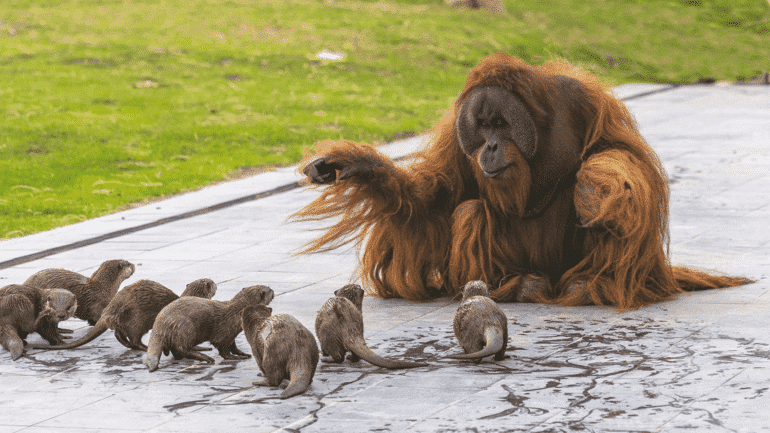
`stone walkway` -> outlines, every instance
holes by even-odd
[[[251,432],[410,431],[419,432],[714,431],[770,431],[770,291],[767,280],[770,253],[770,86],[741,87],[628,85],[615,89],[638,119],[642,132],[659,154],[671,179],[671,261],[753,278],[759,282],[735,289],[694,293],[636,311],[621,312],[603,307],[564,308],[531,304],[502,304],[509,319],[509,357],[501,362],[462,363],[443,357],[460,350],[451,330],[456,303],[448,298],[422,303],[368,297],[363,301],[367,342],[379,354],[428,362],[428,367],[390,372],[366,363],[320,364],[308,393],[288,400],[278,400],[279,389],[252,386],[259,370],[254,360],[225,361],[219,356],[215,365],[162,357],[159,370],[150,374],[142,363],[143,353],[125,350],[109,331],[80,349],[65,351],[29,350],[15,363],[6,350],[0,350],[0,432]],[[105,259],[122,258],[136,264],[136,272],[124,285],[143,279],[156,280],[180,294],[186,283],[207,276],[220,286],[214,299],[227,300],[245,286],[264,283],[274,289],[273,312],[292,314],[311,330],[316,312],[333,291],[349,282],[358,261],[352,249],[305,257],[291,254],[316,235],[313,224],[285,224],[286,218],[318,194],[312,190],[292,188],[254,200],[248,198],[298,181],[292,167],[191,193],[124,212],[27,237],[0,242],[0,286],[22,282],[32,273],[51,266],[89,274]],[[382,147],[391,156],[404,156],[420,147],[422,137]],[[84,322],[74,319],[63,323],[79,337],[89,328]],[[242,350],[250,350],[242,334],[235,340]],[[210,207],[225,202],[238,203],[215,211]],[[29,343],[43,342],[35,333]]]

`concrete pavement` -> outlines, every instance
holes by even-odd
[[[15,363],[6,350],[0,350],[0,432],[129,432],[412,431],[416,432],[709,431],[770,431],[770,290],[767,279],[770,257],[770,86],[693,86],[627,85],[616,89],[638,120],[643,134],[661,157],[671,180],[671,256],[673,264],[685,264],[753,278],[759,282],[734,289],[694,293],[635,311],[620,312],[606,307],[565,308],[532,304],[502,304],[509,319],[509,359],[475,365],[442,358],[442,354],[460,351],[451,329],[457,303],[447,298],[422,303],[364,298],[365,337],[376,353],[428,362],[428,367],[399,371],[382,370],[367,363],[319,364],[313,384],[303,396],[279,401],[280,390],[252,386],[259,370],[254,360],[225,361],[219,356],[215,365],[163,357],[158,371],[150,374],[142,363],[143,353],[124,349],[110,331],[79,349],[67,351],[29,350]],[[353,249],[317,255],[293,256],[293,252],[317,235],[318,224],[285,224],[286,217],[316,197],[317,191],[291,187],[299,177],[291,167],[205,189],[97,219],[0,243],[0,286],[19,283],[38,270],[56,266],[90,275],[103,260],[121,258],[136,264],[136,272],[124,285],[143,279],[156,280],[180,294],[186,284],[198,278],[212,278],[220,287],[214,299],[227,300],[245,286],[264,283],[275,290],[274,313],[291,313],[311,330],[316,312],[333,291],[350,281],[358,262]],[[423,136],[381,148],[395,158],[419,149]],[[83,321],[72,319],[63,324],[80,336],[89,328]],[[246,352],[250,350],[242,333],[235,342]],[[43,342],[35,333],[28,341]]]

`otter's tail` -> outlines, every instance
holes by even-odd
[[[362,359],[374,365],[390,369],[399,369],[421,367],[429,365],[425,363],[402,361],[380,356],[373,352],[366,344],[362,336],[356,336],[345,343],[346,349],[354,353]]]
[[[148,344],[147,354],[144,361],[145,365],[148,367],[150,372],[154,372],[158,367],[160,358],[163,351],[163,344],[160,338],[157,338],[156,334],[151,334]]]
[[[476,359],[480,360],[485,357],[493,355],[499,352],[503,349],[505,343],[502,330],[496,326],[488,326],[484,331],[484,333],[486,344],[484,348],[478,352],[453,355],[448,356],[449,358],[456,359]]]
[[[672,266],[672,270],[676,283],[685,291],[692,291],[733,287],[752,283],[755,281],[748,278],[719,275],[713,275],[700,271],[685,267],[677,266]]]
[[[86,334],[79,339],[70,343],[62,345],[30,345],[31,348],[47,350],[60,350],[77,348],[93,340],[108,330],[109,328],[104,319],[100,319]]]
[[[1,344],[9,350],[14,361],[21,357],[23,353],[24,346],[23,342],[20,337],[13,335],[15,336],[10,336]]]
[[[304,393],[310,385],[314,376],[316,366],[305,362],[301,362],[300,365],[291,366],[289,367],[290,373],[290,382],[280,396],[281,399],[285,399]]]

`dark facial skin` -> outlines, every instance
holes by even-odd
[[[516,159],[512,152],[517,151],[527,160],[531,159],[537,151],[537,132],[535,124],[525,105],[510,92],[500,87],[480,87],[472,90],[463,104],[458,114],[456,126],[462,149],[468,156],[475,158],[486,177],[494,179],[503,177],[509,169],[516,165]]]
[[[580,168],[585,125],[580,113],[585,94],[581,86],[576,80],[562,76],[554,76],[549,85],[548,99],[537,107],[530,107],[513,92],[498,86],[481,86],[470,90],[458,113],[455,127],[462,151],[475,162],[477,175],[494,181],[521,181],[516,175],[529,171],[531,178],[531,187],[523,216],[532,217],[542,212],[547,206],[558,189],[569,183],[571,177]],[[541,114],[536,120],[531,113],[530,108]]]

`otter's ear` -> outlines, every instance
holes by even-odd
[[[539,137],[537,152],[530,162],[532,174],[532,185],[524,217],[535,217],[546,208],[555,194],[580,168],[581,158],[586,131],[586,126],[579,108],[585,106],[586,93],[582,85],[576,80],[567,76],[557,75],[552,77],[548,101],[551,108],[548,124],[543,129],[547,132]]]

